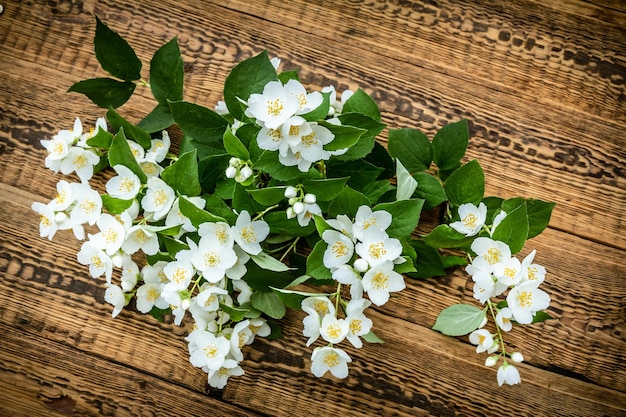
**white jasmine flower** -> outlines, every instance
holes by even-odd
[[[371,305],[371,302],[365,299],[352,299],[348,304],[346,308],[346,323],[347,321],[349,330],[346,337],[354,347],[361,348],[363,344],[359,336],[369,333],[373,325],[372,320],[366,317],[363,312],[367,308]]]
[[[358,240],[363,240],[363,235],[370,227],[374,226],[384,232],[390,225],[392,221],[392,217],[389,212],[382,210],[372,211],[369,206],[360,206],[356,214],[352,232]]]
[[[118,219],[107,213],[103,213],[97,221],[97,225],[100,230],[99,233],[90,236],[90,240],[97,246],[106,251],[107,254],[111,256],[115,254],[121,247],[124,242],[126,234],[126,230],[123,224]]]
[[[313,133],[313,130],[310,124],[303,118],[299,116],[292,116],[282,126],[280,132],[281,141],[278,145],[278,149],[281,155],[286,155],[288,148],[293,149],[302,142],[302,138]]]
[[[65,210],[69,208],[71,204],[75,202],[74,188],[71,184],[64,180],[60,180],[56,185],[57,193],[55,197],[48,203],[50,209],[56,212]]]
[[[46,237],[51,241],[58,229],[58,227],[56,220],[56,216],[54,212],[50,207],[50,206],[39,202],[35,202],[31,205],[31,209],[38,213],[40,217],[39,222],[39,227],[40,237]]]
[[[244,209],[239,215],[234,226],[232,228],[232,232],[235,242],[246,252],[252,255],[258,255],[262,250],[260,244],[268,235],[270,230],[268,225],[265,221],[261,220],[252,221],[249,213]]]
[[[225,101],[218,101],[217,105],[215,107],[215,112],[220,115],[223,116],[228,115],[229,113],[229,111],[226,105]]]
[[[248,100],[248,107],[245,113],[249,117],[254,118],[264,126],[270,129],[276,129],[299,110],[300,104],[297,95],[290,90],[279,81],[270,81],[264,87],[263,94],[251,94]],[[293,88],[292,84],[289,89]]]
[[[121,286],[124,292],[128,292],[132,291],[135,287],[137,283],[138,279],[140,273],[138,265],[133,261],[130,255],[124,255],[122,263]]]
[[[405,287],[404,277],[393,270],[393,262],[386,261],[374,266],[365,273],[362,281],[363,289],[368,295],[371,301],[378,306],[385,304],[389,298],[389,293],[403,290]]]
[[[88,184],[79,183],[72,183],[73,193],[76,197],[75,204],[71,210],[70,215],[71,220],[76,224],[83,224],[87,223],[91,225],[95,224],[102,214],[102,199],[99,193],[91,188]]]
[[[356,239],[353,233],[353,223],[347,215],[342,214],[338,215],[336,219],[330,219],[326,220],[328,224],[334,228],[350,238],[353,242],[357,240]]]
[[[112,317],[115,318],[122,310],[127,303],[123,290],[119,286],[106,283],[107,288],[105,291],[105,301],[110,304],[114,307],[112,314]]]
[[[490,356],[486,359],[485,364],[485,366],[490,367],[496,366],[499,356],[495,355],[494,356]]]
[[[521,382],[521,378],[518,370],[514,366],[509,364],[505,360],[502,366],[501,365],[497,372],[497,377],[498,385],[501,386],[504,384],[513,385],[517,384]]]
[[[522,277],[522,273],[521,264],[519,260],[515,257],[511,257],[501,262],[496,264],[494,268],[493,274],[498,280],[502,284],[507,287],[509,287],[517,284],[521,281]]]
[[[538,285],[544,281],[546,273],[546,269],[541,265],[533,263],[534,258],[536,254],[536,250],[533,250],[529,255],[525,257],[521,264],[522,278],[522,282],[529,281],[535,282]]]
[[[310,168],[313,162],[316,162],[304,158],[300,151],[293,151],[289,147],[284,155],[279,153],[279,161],[282,165],[287,166],[297,166],[301,172],[307,172]]]
[[[493,272],[497,264],[507,261],[511,256],[510,248],[504,243],[500,241],[495,241],[486,237],[478,237],[471,243],[471,248],[477,256],[473,260],[472,265],[487,272]]]
[[[138,224],[131,227],[126,234],[125,239],[121,247],[124,252],[128,254],[133,254],[140,249],[147,255],[155,255],[159,250],[158,235],[142,224]]]
[[[145,283],[167,283],[169,280],[163,271],[164,267],[169,263],[165,261],[157,261],[154,265],[146,264],[141,270],[141,274]]]
[[[178,291],[187,289],[191,281],[195,274],[195,270],[192,265],[191,262],[183,260],[177,260],[168,263],[163,269],[163,273],[169,281],[164,287],[164,291]]]
[[[234,239],[231,230],[231,226],[224,222],[206,222],[199,225],[198,234],[202,237],[212,235],[216,237],[222,245],[228,247],[232,247],[234,243]]]
[[[144,159],[146,161],[157,163],[162,162],[165,158],[170,148],[171,142],[169,135],[167,131],[163,130],[161,133],[163,138],[159,139],[151,139],[151,146],[145,154]]]
[[[308,337],[306,344],[307,347],[314,343],[318,339],[320,335],[321,325],[321,318],[316,312],[312,312],[303,319],[303,328],[302,332],[303,336]]]
[[[180,326],[181,324],[188,306],[189,301],[187,298],[183,299],[181,295],[182,294],[175,290],[170,290],[166,289],[167,285],[162,288],[161,296],[168,304],[172,311],[174,317],[174,321],[175,325]]]
[[[336,281],[342,284],[354,285],[355,284],[360,283],[361,277],[357,271],[348,264],[343,264],[345,265],[340,265],[332,270],[332,278]]]
[[[160,165],[154,162],[145,160],[141,162],[139,162],[139,165],[141,169],[147,177],[148,178],[155,177],[159,177],[164,170],[164,168]]]
[[[238,279],[232,281],[233,289],[239,293],[237,296],[237,303],[240,305],[250,301],[250,298],[253,292],[252,288],[243,280]],[[227,273],[228,276],[228,270]]]
[[[50,140],[41,140],[40,142],[45,149],[47,150],[48,154],[45,159],[45,166],[55,172],[59,172],[62,160],[68,155],[70,147],[79,139],[82,133],[82,125],[78,117],[75,121],[73,130],[62,130]]]
[[[139,144],[138,143],[131,140],[127,140],[127,142],[132,153],[138,163],[142,163],[145,159],[145,151],[143,147]]]
[[[312,131],[310,133],[301,136],[299,142],[294,146],[290,146],[290,149],[293,154],[299,154],[303,160],[309,162],[309,164],[317,162],[321,160],[328,160],[331,156],[329,152],[323,149],[323,146],[331,142],[334,138],[334,134],[325,127],[313,122],[308,123]],[[308,171],[308,168],[302,169],[299,163],[298,167],[303,172]]]
[[[217,286],[213,285],[209,283],[205,283],[201,288],[199,294],[196,296],[195,301],[199,307],[207,311],[211,312],[219,310],[219,305],[220,299],[219,295],[227,294],[226,290]]]
[[[512,288],[507,296],[507,303],[512,312],[513,317],[519,324],[530,324],[536,312],[547,308],[550,302],[550,298],[548,294],[537,288],[538,283],[531,281],[527,281]]]
[[[230,335],[230,355],[237,361],[243,361],[244,357],[242,351],[241,352],[242,347],[249,343],[254,337],[252,332],[249,327],[250,321],[246,320],[236,324],[232,330],[232,332]]]
[[[213,333],[200,330],[195,332],[193,339],[196,348],[191,352],[190,361],[195,367],[206,367],[210,370],[219,370],[223,365],[230,348],[230,342],[223,336],[216,337]]]
[[[106,192],[112,197],[124,200],[130,200],[135,198],[139,192],[141,187],[141,183],[137,175],[129,168],[120,164],[113,167],[118,175],[111,178],[106,184]]]
[[[87,182],[92,178],[94,167],[99,163],[100,157],[92,150],[76,146],[72,146],[69,150],[66,156],[62,160],[59,167],[60,171],[65,175],[75,172],[83,183]]]
[[[485,273],[481,271],[483,273],[478,273],[471,276],[474,282],[473,293],[473,297],[478,300],[483,304],[492,297],[494,297],[496,292],[495,289],[495,282],[491,275],[492,274]]]
[[[104,274],[106,277],[107,282],[110,282],[112,276],[113,264],[111,257],[102,249],[89,240],[82,245],[80,250],[77,254],[78,262],[84,265],[89,265],[89,270],[92,277],[96,278]]]
[[[490,235],[494,235],[493,234],[498,226],[507,215],[507,213],[503,211],[501,211],[494,217],[493,222],[493,224],[490,231]]]
[[[225,386],[229,377],[232,376],[240,376],[244,374],[243,369],[239,366],[238,362],[232,359],[226,359],[219,369],[209,369],[208,376],[208,382],[211,387],[218,389],[223,389]]]
[[[317,314],[321,318],[328,314],[335,316],[335,308],[333,304],[328,297],[324,296],[313,296],[305,298],[302,302],[301,305],[302,310],[308,314]]]
[[[469,335],[469,339],[472,344],[477,345],[476,350],[477,354],[478,353],[484,352],[489,350],[493,347],[494,343],[493,337],[489,331],[485,329],[479,329],[474,331]]]
[[[297,80],[292,79],[288,81],[284,88],[289,92],[289,94],[296,97],[298,102],[298,108],[295,114],[305,114],[315,109],[321,105],[323,101],[323,95],[319,92],[307,93],[305,87]]]
[[[524,361],[524,359],[523,355],[519,352],[513,352],[511,355],[511,359],[513,362],[520,363]]]
[[[288,147],[287,143],[283,141],[283,137],[282,132],[280,128],[272,129],[266,127],[262,127],[257,136],[257,142],[260,149],[272,151],[277,151],[280,149],[286,150]]]
[[[466,236],[473,236],[479,233],[486,221],[487,209],[486,205],[481,202],[478,207],[471,203],[462,204],[458,208],[458,213],[461,221],[450,223],[450,227],[463,234]]]
[[[327,341],[334,344],[340,343],[346,336],[349,330],[349,324],[346,320],[337,318],[333,315],[327,315],[322,318],[320,330],[320,335]]]
[[[143,208],[147,219],[155,221],[162,219],[167,215],[171,208],[176,197],[174,190],[162,180],[156,177],[148,179],[147,185],[148,187],[145,195],[141,202]]]
[[[192,241],[188,241],[192,251],[190,259],[196,269],[200,271],[205,279],[210,282],[215,283],[224,278],[226,270],[234,266],[237,261],[237,256],[232,247],[224,246],[216,235],[206,235],[201,238],[197,246]]]
[[[323,255],[323,262],[324,266],[330,269],[340,266],[349,262],[354,252],[354,245],[351,239],[350,239],[345,235],[340,232],[333,230],[327,230],[322,233],[322,238],[328,245],[328,246]]]
[[[347,363],[352,361],[345,351],[341,349],[326,346],[315,348],[312,354],[312,361],[311,372],[317,377],[321,377],[328,371],[337,378],[345,378],[348,374],[348,368]]]
[[[161,295],[163,285],[160,283],[153,282],[151,283],[145,283],[138,288],[136,294],[136,305],[138,310],[144,314],[150,312],[155,307],[162,309],[169,307],[169,304]]]
[[[497,324],[500,329],[507,332],[512,329],[512,324],[511,320],[513,312],[507,307],[500,310],[497,314],[495,319]]]
[[[247,270],[245,264],[249,261],[250,257],[248,253],[247,253],[236,244],[233,248],[235,252],[237,257],[237,261],[234,266],[226,270],[226,275],[229,279],[233,280],[233,284],[240,279],[246,274]],[[240,301],[239,304],[243,304]]]
[[[301,213],[297,214],[297,218],[298,222],[301,227],[306,227],[309,223],[313,217],[313,215],[322,215],[321,208],[315,203],[313,204],[303,204],[303,210]]]
[[[355,247],[356,253],[362,258],[366,260],[372,268],[388,261],[392,262],[402,254],[402,247],[400,241],[394,238],[389,238],[385,232],[376,227],[370,227],[365,230],[360,238],[361,242],[357,243]]]

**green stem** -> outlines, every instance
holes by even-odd
[[[504,341],[502,335],[501,330],[496,320],[496,314],[495,309],[491,301],[492,300],[487,300],[488,307],[490,311],[496,327],[497,333],[501,348],[502,354],[501,352],[501,356],[506,357],[506,351]]]
[[[268,207],[262,212],[256,215],[252,220],[257,220],[261,218],[268,212],[280,206],[277,204],[274,205],[269,207]]]

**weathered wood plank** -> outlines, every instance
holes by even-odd
[[[78,351],[60,343],[52,342],[38,335],[22,332],[17,328],[0,322],[2,335],[3,353],[0,359],[0,413],[7,416],[32,416],[71,415],[75,416],[102,415],[207,415],[255,416],[255,412],[238,407],[208,396],[201,392],[180,386],[140,370],[101,359],[96,355]],[[160,356],[163,362],[167,361],[166,356]]]

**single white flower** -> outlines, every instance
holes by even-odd
[[[458,213],[461,221],[450,223],[450,227],[463,234],[466,236],[473,236],[479,233],[485,223],[487,214],[487,208],[485,204],[481,202],[478,207],[471,203],[462,204],[458,208]]]
[[[232,232],[235,242],[246,252],[252,255],[258,255],[262,250],[260,244],[268,235],[270,230],[268,224],[262,220],[258,220],[252,221],[249,213],[244,209],[239,215],[234,226],[232,228]]]
[[[211,235],[215,236],[223,246],[232,247],[234,243],[234,239],[232,233],[231,227],[228,223],[224,222],[206,222],[199,225],[198,229],[198,233],[200,237]]]
[[[299,116],[292,116],[282,126],[280,132],[281,141],[278,145],[278,150],[282,156],[286,155],[289,148],[293,149],[302,142],[302,138],[313,133],[313,130],[310,124],[303,118]]]
[[[473,293],[473,297],[478,300],[483,304],[491,298],[495,296],[495,282],[491,274],[481,271],[480,273],[476,273],[471,276],[474,282]]]
[[[363,344],[359,336],[362,336],[370,332],[373,324],[372,320],[368,318],[364,315],[364,310],[370,306],[371,302],[365,299],[352,299],[346,307],[346,323],[347,321],[349,330],[346,337],[354,347],[361,348]]]
[[[200,240],[197,246],[191,241],[187,241],[192,249],[190,258],[195,268],[200,271],[205,279],[210,282],[215,283],[224,278],[226,270],[234,266],[237,261],[237,256],[232,247],[222,245],[218,237],[214,235],[205,235]]]
[[[516,367],[504,361],[503,365],[501,365],[497,372],[497,377],[498,385],[501,386],[504,384],[513,385],[517,384],[521,382],[521,378],[519,372]]]
[[[82,125],[78,117],[75,121],[73,130],[62,130],[50,140],[41,140],[40,142],[48,153],[45,159],[45,166],[55,172],[59,172],[62,160],[68,155],[70,147],[79,139],[82,134]]]
[[[321,377],[328,371],[337,378],[345,378],[348,374],[348,363],[352,361],[345,351],[341,349],[326,346],[314,349],[311,360],[312,360],[311,371],[317,377]]]
[[[503,221],[505,217],[506,219],[507,213],[503,211],[501,211],[494,217],[493,222],[493,224],[490,231],[490,235],[492,236],[496,229],[502,221]]]
[[[348,264],[340,265],[332,270],[332,278],[336,281],[342,284],[354,285],[360,282],[361,278],[360,274],[352,267]]]
[[[131,140],[127,140],[127,142],[132,153],[136,161],[139,163],[143,162],[145,159],[145,150],[141,145],[136,142]]]
[[[531,281],[527,281],[512,288],[506,298],[508,306],[511,309],[514,320],[521,324],[530,324],[536,312],[547,308],[550,302],[550,298],[548,294],[537,288],[538,283]]]
[[[393,270],[393,262],[387,261],[374,266],[365,273],[362,281],[363,289],[368,295],[371,301],[378,306],[385,304],[388,300],[391,292],[402,291],[405,287],[403,276]]]
[[[176,197],[174,190],[162,180],[156,177],[148,179],[147,185],[148,187],[145,195],[141,202],[141,205],[144,210],[145,217],[150,220],[155,221],[162,219],[167,215],[171,208]]]
[[[389,238],[386,233],[377,227],[370,227],[366,229],[361,237],[361,242],[357,243],[355,247],[356,253],[362,258],[366,260],[372,268],[388,261],[392,262],[402,254],[402,246],[399,240],[394,238]]]
[[[489,273],[493,272],[496,266],[497,265],[506,261],[511,257],[511,252],[509,246],[500,241],[495,241],[486,237],[478,237],[471,243],[471,248],[477,256],[473,260],[472,265]]]
[[[288,81],[284,88],[289,92],[289,94],[296,97],[298,102],[298,108],[295,114],[305,114],[315,109],[321,105],[323,101],[323,95],[319,92],[315,92],[307,93],[305,87],[297,80],[293,79]]]
[[[303,204],[303,210],[301,213],[297,214],[297,218],[298,222],[301,227],[307,227],[314,215],[322,215],[321,209],[317,203],[312,204]]]
[[[293,94],[279,81],[270,81],[264,87],[262,94],[251,94],[248,100],[248,107],[245,113],[249,117],[254,118],[264,126],[271,129],[276,129],[299,110],[300,106],[297,96]]]
[[[191,281],[195,274],[195,270],[192,265],[191,262],[183,260],[176,260],[168,263],[163,269],[163,273],[169,281],[162,290],[167,291],[178,291],[187,289]]]
[[[525,257],[521,264],[522,276],[522,282],[529,281],[535,282],[538,285],[544,281],[546,273],[546,269],[541,265],[533,263],[534,258],[536,254],[536,250],[533,250],[529,255]]]
[[[205,283],[201,288],[199,294],[196,296],[195,301],[201,308],[209,312],[217,311],[219,308],[220,299],[220,295],[227,294],[226,290],[217,286],[213,285],[209,283]]]
[[[180,292],[176,290],[170,290],[166,289],[167,285],[162,288],[161,296],[168,304],[171,310],[174,317],[174,325],[180,326],[184,317],[188,307],[189,299],[187,298],[183,298]]]
[[[244,357],[241,349],[251,341],[255,337],[249,327],[250,322],[249,320],[245,320],[236,324],[232,330],[229,341],[231,346],[230,349],[230,354],[232,358],[238,361],[242,361]]]
[[[108,283],[111,281],[113,267],[113,263],[111,258],[104,250],[97,246],[91,241],[87,241],[82,245],[80,250],[77,254],[77,258],[80,264],[89,265],[89,270],[92,277],[96,278],[104,274]]]
[[[301,303],[302,310],[308,314],[317,314],[321,318],[328,314],[335,316],[335,307],[328,297],[324,296],[314,296],[305,298]]]
[[[139,192],[141,187],[141,183],[139,177],[129,168],[122,164],[113,166],[113,168],[118,175],[110,179],[106,184],[106,192],[112,197],[124,200],[130,200],[135,198]]]
[[[316,312],[312,312],[306,316],[303,320],[303,328],[302,332],[303,336],[308,337],[306,344],[307,347],[314,343],[320,336],[321,324],[321,318]]]
[[[500,329],[507,332],[512,329],[512,324],[511,320],[512,316],[512,310],[506,307],[500,310],[497,314],[495,319],[497,324]]]
[[[88,184],[78,183],[72,183],[73,193],[76,197],[75,203],[71,210],[70,215],[71,220],[76,224],[83,224],[87,223],[91,225],[95,224],[102,214],[102,198],[98,192],[90,187]]]
[[[144,159],[146,161],[157,163],[162,162],[165,158],[170,148],[171,142],[169,135],[167,131],[163,130],[161,133],[162,136],[161,139],[151,139],[151,146],[145,154]]]
[[[338,231],[334,230],[327,230],[322,233],[322,238],[328,245],[328,246],[323,255],[323,262],[324,266],[330,269],[340,266],[349,262],[354,252],[354,244],[350,238]]]
[[[502,284],[507,287],[509,287],[518,284],[522,279],[522,270],[520,261],[515,257],[511,257],[501,262],[497,263],[494,268],[493,274],[498,280]]]
[[[139,161],[139,166],[146,176],[148,178],[159,177],[164,170],[162,166],[155,162],[145,160],[140,162]]]
[[[124,292],[128,292],[132,291],[135,287],[137,283],[140,273],[139,266],[135,263],[130,255],[124,254],[122,262],[121,286]]]
[[[138,310],[144,314],[150,312],[155,307],[162,309],[169,307],[169,304],[161,295],[163,285],[160,283],[151,282],[153,283],[145,283],[138,288],[136,294],[136,305]]]
[[[60,171],[65,175],[75,172],[83,183],[89,182],[93,175],[94,167],[99,163],[100,157],[92,150],[76,146],[72,146],[69,150],[66,156],[62,160],[59,167]]]
[[[334,344],[340,343],[345,338],[348,333],[349,329],[349,323],[344,319],[339,319],[332,315],[327,315],[322,318],[320,330],[320,335],[327,341]]]
[[[284,152],[288,147],[287,143],[283,141],[283,137],[282,130],[279,128],[274,129],[263,127],[259,132],[257,136],[257,142],[260,149],[271,151],[277,151],[282,148]]]
[[[71,184],[64,180],[60,180],[56,185],[57,193],[55,197],[48,203],[49,208],[55,212],[64,211],[68,209],[74,202],[76,197],[74,193],[74,188]]]
[[[123,224],[115,217],[107,213],[103,213],[96,223],[101,232],[90,236],[92,243],[105,250],[108,255],[112,256],[121,248],[126,236],[126,230]]]
[[[479,329],[474,331],[469,335],[469,339],[472,344],[477,345],[476,350],[477,353],[488,351],[493,347],[494,343],[493,337],[489,331],[485,329]]]
[[[113,306],[114,308],[112,313],[112,317],[115,318],[122,310],[127,303],[123,290],[118,286],[107,283],[106,285],[107,287],[105,291],[105,301]]]
[[[330,219],[326,220],[328,224],[334,228],[350,238],[354,242],[357,240],[353,233],[353,223],[347,215],[341,214],[343,215],[338,215],[336,219]]]
[[[325,127],[313,122],[307,124],[311,131],[310,133],[300,136],[299,141],[294,145],[290,145],[290,149],[294,154],[299,153],[304,160],[314,163],[323,160],[328,160],[331,155],[323,147],[334,139],[334,135],[330,130]],[[308,171],[308,169],[304,170],[300,170],[304,172]]]
[[[356,239],[363,240],[364,233],[371,227],[374,226],[384,232],[390,225],[392,221],[392,216],[388,211],[380,210],[372,211],[369,206],[360,206],[356,214],[352,232]]]
[[[520,363],[524,361],[524,359],[523,355],[519,352],[513,352],[511,355],[511,359],[513,362]]]
[[[243,369],[239,366],[238,362],[232,359],[226,359],[219,369],[209,369],[208,376],[208,382],[211,387],[218,389],[223,389],[227,383],[228,378],[231,376],[240,376],[244,374]]]
[[[245,275],[247,271],[246,264],[250,259],[250,255],[243,250],[238,244],[233,247],[237,257],[237,262],[230,268],[226,270],[226,275],[229,279],[233,280],[233,283],[241,279]],[[239,304],[243,304],[240,301]]]
[[[193,339],[196,347],[190,355],[190,362],[197,367],[206,367],[211,370],[219,370],[223,365],[230,348],[230,342],[223,336],[216,336],[212,333],[207,331],[196,331]]]
[[[169,280],[163,271],[164,267],[169,263],[165,261],[158,261],[152,265],[148,264],[144,266],[141,270],[141,274],[145,283],[167,283]]]
[[[128,254],[133,254],[140,249],[147,255],[155,255],[159,250],[158,235],[143,224],[138,224],[133,226],[127,231],[125,239],[121,247],[124,252]]]

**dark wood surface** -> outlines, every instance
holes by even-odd
[[[626,224],[626,8],[622,0],[508,1],[206,1],[200,0],[3,1],[0,30],[0,416],[69,415],[261,415],[272,416],[319,415],[445,415],[626,416],[626,266]],[[524,354],[521,385],[498,388],[494,371],[464,338],[448,338],[430,329],[440,310],[456,302],[472,302],[469,280],[463,270],[453,270],[447,278],[408,282],[406,291],[372,314],[375,330],[387,343],[349,351],[353,361],[348,379],[316,378],[310,374],[310,352],[301,333],[302,312],[290,311],[283,325],[284,340],[258,340],[245,350],[244,376],[232,379],[223,391],[207,389],[206,374],[190,365],[184,337],[190,328],[159,322],[130,308],[112,320],[110,306],[104,302],[104,280],[93,280],[75,257],[80,245],[68,232],[60,232],[52,242],[38,236],[38,218],[30,208],[32,201],[49,202],[61,177],[46,170],[40,141],[71,125],[77,115],[88,126],[104,113],[82,96],[65,92],[77,80],[104,75],[93,53],[94,14],[127,39],[146,65],[157,47],[177,35],[185,65],[185,99],[210,107],[221,99],[223,81],[234,64],[265,49],[283,59],[283,68],[299,68],[304,83],[312,89],[334,84],[340,89],[361,87],[376,99],[389,128],[416,127],[431,135],[445,123],[468,117],[472,134],[467,158],[478,158],[486,173],[488,195],[533,197],[558,202],[548,230],[528,243],[522,254],[538,249],[536,260],[549,270],[544,286],[553,300],[548,312],[557,320],[516,329],[506,337],[510,345]],[[119,110],[132,121],[139,121],[154,105],[145,89]]]

